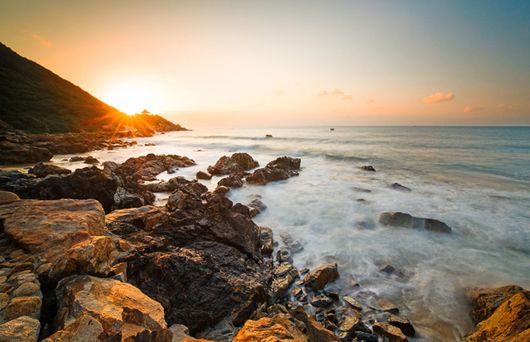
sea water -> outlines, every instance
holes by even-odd
[[[472,328],[464,295],[464,288],[477,286],[490,287],[512,284],[530,288],[530,127],[336,127],[333,131],[328,127],[300,127],[294,128],[227,129],[204,128],[188,132],[174,132],[137,140],[139,145],[124,149],[94,151],[89,153],[100,160],[122,162],[129,158],[149,153],[185,155],[197,161],[197,166],[179,169],[175,174],[162,173],[158,178],[165,179],[180,175],[192,178],[198,170],[204,170],[221,156],[237,152],[248,152],[263,166],[274,158],[285,155],[303,159],[300,176],[263,186],[248,186],[230,191],[229,196],[235,202],[247,203],[259,195],[268,208],[254,219],[258,225],[272,227],[277,241],[287,234],[303,246],[303,250],[293,256],[297,267],[314,267],[324,262],[337,262],[341,278],[332,286],[343,295],[360,296],[368,301],[374,297],[385,298],[397,304],[401,313],[412,321],[418,333],[418,340],[435,341],[458,340]],[[386,211],[403,211],[415,216],[439,219],[453,228],[450,234],[383,226],[378,223],[379,214]],[[69,156],[55,156],[53,162],[72,169],[87,165],[63,161]],[[380,272],[380,268],[388,263],[404,274],[399,277]],[[393,189],[390,185],[396,182],[410,188],[410,193]],[[203,183],[213,189],[220,178],[215,177]],[[364,165],[373,165],[377,171],[369,172],[359,169]],[[164,194],[158,194],[158,203],[164,204]],[[352,287],[352,277],[359,283],[359,287]],[[157,146],[143,146],[154,142]]]

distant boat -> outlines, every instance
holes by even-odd
[[[266,138],[271,138],[274,137],[270,134],[266,134]]]
[[[330,131],[334,131],[335,129],[334,128],[330,128]]]

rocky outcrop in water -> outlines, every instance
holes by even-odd
[[[475,329],[463,339],[465,341],[471,342],[490,341],[528,341],[530,338],[530,292],[518,286],[513,285],[492,289],[471,289],[467,294],[471,304],[471,317],[476,324]]]
[[[28,173],[35,175],[36,177],[43,178],[49,175],[66,175],[71,173],[71,171],[67,169],[51,164],[45,164],[41,162],[40,162],[28,170]]]
[[[379,218],[379,222],[384,225],[389,226],[395,226],[409,228],[419,229],[423,229],[435,232],[446,233],[451,233],[452,229],[445,223],[435,219],[415,217],[407,213],[399,212],[385,212],[380,214]]]
[[[248,153],[235,153],[230,156],[222,156],[213,166],[209,166],[207,170],[212,175],[227,175],[237,173],[241,174],[247,171],[255,168],[259,166],[259,163],[252,158]]]
[[[301,160],[298,158],[284,157],[280,157],[271,162],[266,165],[266,167],[255,170],[252,174],[246,177],[246,181],[250,184],[259,185],[264,185],[270,182],[282,180],[285,180],[293,176],[297,176],[300,169]]]
[[[134,158],[130,158],[125,162],[117,167],[115,171],[118,175],[122,177],[126,182],[149,181],[155,180],[157,175],[165,171],[169,173],[174,173],[179,168],[192,166],[196,163],[191,159],[186,157],[175,155],[163,155],[147,154],[149,155]]]

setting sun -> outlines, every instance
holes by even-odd
[[[154,85],[144,81],[134,80],[132,81],[123,81],[112,84],[104,92],[102,97],[103,101],[120,110],[130,115],[137,113],[139,113],[146,108],[154,112],[162,110],[161,106],[162,100],[159,92],[156,91]]]

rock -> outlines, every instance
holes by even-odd
[[[37,177],[42,178],[43,178],[49,175],[64,175],[69,174],[72,172],[70,170],[51,164],[45,164],[41,162],[29,169],[28,173],[33,174]]]
[[[16,194],[12,192],[6,191],[0,191],[0,205],[3,204],[12,202],[20,200],[19,196]]]
[[[343,341],[350,341],[354,337],[355,331],[360,330],[365,330],[366,328],[362,322],[359,314],[356,313],[352,315],[346,315],[343,319],[340,325],[338,334],[339,338]]]
[[[321,295],[314,296],[312,300],[311,301],[311,305],[315,307],[324,308],[329,307],[332,303],[333,305],[333,299],[323,294],[319,294]]]
[[[273,233],[271,228],[265,227],[259,227],[260,240],[260,244],[261,248],[260,249],[262,254],[265,255],[269,256],[272,254],[273,250]]]
[[[243,186],[243,182],[242,178],[237,175],[231,175],[221,179],[217,184],[219,185],[217,186],[223,186],[231,188],[238,188]]]
[[[209,180],[213,177],[210,174],[204,171],[198,171],[196,175],[196,177],[199,181],[199,179],[205,180]]]
[[[74,162],[83,161],[86,159],[80,156],[74,156],[70,158],[69,161],[70,162]]]
[[[293,176],[297,176],[300,169],[301,160],[298,158],[284,157],[280,157],[268,163],[266,167],[255,170],[252,174],[246,177],[246,181],[250,184],[260,185],[264,185],[270,182],[282,180],[285,180]]]
[[[463,339],[467,342],[494,341],[528,341],[530,337],[530,291],[522,289],[517,291],[518,287],[513,286],[495,289],[485,290],[475,290],[476,295],[472,301],[472,316],[475,318],[485,318],[479,322],[474,330]],[[476,305],[484,305],[483,310],[479,309]],[[494,311],[488,316],[486,316],[492,309]],[[509,295],[516,290],[515,294]]]
[[[304,248],[300,242],[299,241],[295,241],[290,234],[286,233],[281,233],[280,236],[287,249],[288,249],[291,255],[301,252]]]
[[[111,340],[115,339],[124,340],[144,331],[152,332],[167,329],[163,307],[157,302],[148,297],[138,289],[129,284],[114,280],[83,275],[69,277],[61,280],[56,290],[57,294],[58,309],[54,323],[54,327],[59,335],[69,331],[80,331],[79,327],[93,325],[96,331],[102,331],[99,335]],[[56,340],[53,335],[49,338],[52,341]],[[92,322],[96,324],[86,324]]]
[[[388,312],[395,314],[399,313],[399,309],[395,304],[388,300],[383,298],[381,298],[376,300],[376,304],[374,308],[381,311]]]
[[[49,176],[39,182],[35,187],[35,193],[32,198],[51,200],[64,198],[83,199],[88,199],[90,198],[98,200],[108,213],[114,206],[114,196],[118,186],[117,181],[96,167],[93,166],[75,170],[72,174],[60,177],[58,176]]]
[[[517,293],[524,291],[524,288],[514,285],[507,286],[496,288],[473,288],[466,291],[466,298],[470,301],[471,307],[470,316],[475,324],[486,319],[491,316],[496,309],[507,299]]]
[[[376,170],[373,166],[369,165],[364,165],[360,167],[361,170],[366,171],[372,172],[376,172]]]
[[[22,316],[15,319],[9,321],[0,325],[0,341],[5,342],[35,342],[38,340],[40,329],[40,323],[37,319],[26,316]]]
[[[187,157],[175,155],[162,155],[148,154],[148,155],[135,158],[130,158],[118,167],[115,171],[126,183],[135,183],[140,180],[147,181],[155,180],[157,175],[165,171],[171,173],[181,167],[189,167],[197,164],[192,160]]]
[[[381,224],[391,226],[398,226],[407,228],[424,229],[435,232],[449,233],[453,230],[445,223],[435,219],[415,217],[407,213],[397,212],[384,212],[380,214],[379,221]]]
[[[404,274],[399,270],[394,267],[395,266],[389,265],[388,264],[383,266],[379,269],[380,272],[385,273],[390,275],[394,275],[400,278],[404,278]]]
[[[105,227],[104,212],[100,204],[94,200],[78,200],[65,199],[52,201],[28,200],[22,200],[8,204],[0,205],[0,218],[4,219],[4,232],[21,246],[46,262],[52,263],[48,276],[53,277],[60,277],[73,272],[83,272],[95,274],[104,274],[110,270],[110,266],[114,262],[115,248],[111,238],[103,235],[107,232]]]
[[[47,148],[38,147],[27,144],[14,143],[9,141],[0,141],[0,149],[2,152],[0,155],[0,164],[23,164],[41,162],[46,162],[50,160],[53,156],[51,152]]]
[[[303,282],[304,285],[316,291],[323,289],[327,284],[336,280],[339,276],[337,268],[337,264],[325,264],[318,267],[311,271],[304,277]]]
[[[347,304],[355,310],[360,311],[364,310],[363,309],[363,306],[356,300],[353,297],[349,296],[344,296],[343,299]]]
[[[232,342],[270,341],[294,341],[301,342],[308,341],[307,337],[300,330],[295,323],[291,322],[289,314],[279,314],[271,318],[265,317],[258,320],[248,320],[245,324],[239,331]]]
[[[279,265],[274,271],[273,280],[270,286],[270,292],[271,302],[275,302],[276,300],[280,298],[286,293],[290,286],[298,276],[298,273],[292,264],[284,262]]]
[[[256,198],[257,199],[252,200],[247,206],[257,209],[259,213],[260,213],[266,210],[267,208],[267,207],[261,200]]]
[[[409,320],[405,318],[394,315],[391,315],[388,319],[388,323],[400,329],[406,336],[413,337],[415,336],[415,330],[413,326]]]
[[[387,338],[391,341],[401,342],[408,341],[407,337],[404,335],[400,329],[392,325],[386,323],[376,322],[372,327],[375,333],[379,335]]]
[[[164,208],[152,206],[145,206],[137,208],[131,208],[116,210],[106,215],[105,218],[106,225],[110,231],[121,236],[122,236],[140,231],[144,231],[148,232],[155,229],[156,225],[168,222],[169,217]]]
[[[203,339],[197,339],[190,336],[189,335],[189,331],[187,327],[183,325],[179,324],[175,324],[170,327],[170,329],[173,335],[172,338],[171,342],[209,342],[209,340]]]
[[[99,160],[98,160],[95,158],[91,156],[89,156],[85,158],[84,161],[85,164],[89,164],[93,165],[95,164],[99,164]]]
[[[222,156],[213,166],[209,166],[207,170],[212,175],[224,175],[236,173],[242,173],[249,170],[253,169],[259,166],[259,163],[252,158],[248,153],[233,153],[231,157],[226,156]]]
[[[291,312],[292,316],[297,320],[303,323],[306,329],[305,332],[309,341],[312,342],[335,342],[340,340],[334,333],[327,329],[320,323],[311,316],[307,315],[303,308],[299,306]]]
[[[392,189],[401,191],[410,192],[411,190],[411,189],[398,183],[394,183],[389,186],[392,188]]]
[[[12,298],[4,310],[4,316],[5,322],[23,316],[27,316],[35,319],[39,319],[41,310],[42,300],[39,296],[31,296],[27,297],[25,296],[23,297],[16,297]]]

